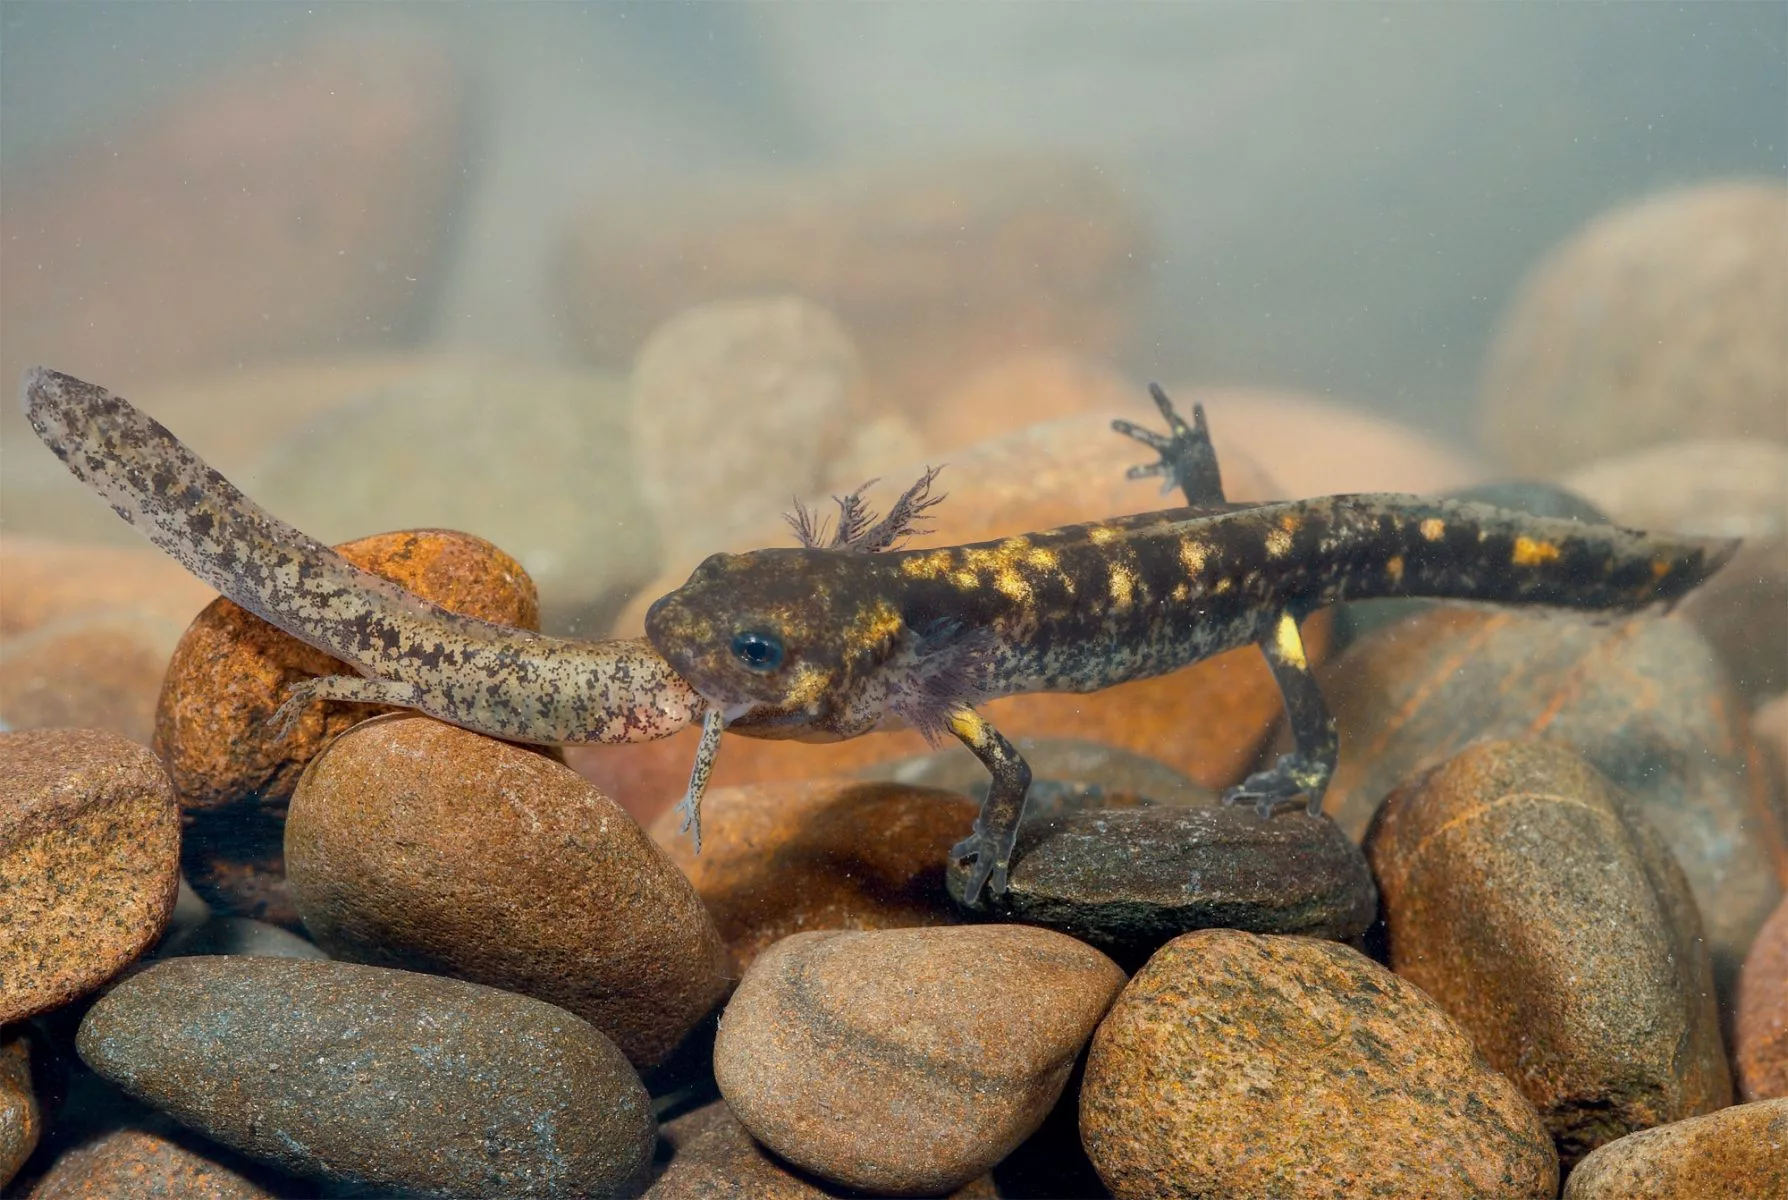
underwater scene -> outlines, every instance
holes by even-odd
[[[1788,1199],[1788,3],[1609,4],[69,3],[5,0],[0,23],[0,1196],[25,1198],[996,1197]]]

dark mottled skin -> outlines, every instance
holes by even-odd
[[[101,387],[37,367],[25,376],[25,409],[35,431],[75,475],[104,497],[127,522],[223,595],[293,636],[351,663],[368,678],[334,677],[307,681],[294,688],[286,712],[314,696],[400,705],[488,735],[532,743],[630,742],[654,739],[678,731],[703,714],[706,705],[643,640],[584,642],[550,637],[449,612],[386,580],[354,567],[328,547],[264,511],[152,419]]]
[[[968,744],[994,772],[995,783],[974,836],[956,849],[960,858],[977,860],[966,894],[972,903],[985,881],[1000,891],[1029,773],[1016,753],[973,709],[985,699],[1027,691],[1085,692],[1168,672],[1249,642],[1261,645],[1285,697],[1298,750],[1229,793],[1266,811],[1301,794],[1317,812],[1336,754],[1333,727],[1309,669],[1295,623],[1314,609],[1340,600],[1409,596],[1621,610],[1675,600],[1704,580],[1731,555],[1734,543],[1663,538],[1612,527],[1533,517],[1480,504],[1396,495],[1354,495],[1258,505],[1226,505],[1201,411],[1189,427],[1156,395],[1173,437],[1119,427],[1162,451],[1163,462],[1132,474],[1167,473],[1197,505],[964,546],[864,554],[853,547],[773,549],[712,557],[648,612],[647,633],[654,646],[722,715],[729,730],[760,736],[825,740],[905,723],[934,737],[947,730]],[[749,664],[732,649],[740,632],[775,638],[785,654],[774,670]]]

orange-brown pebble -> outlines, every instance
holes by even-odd
[[[1142,232],[1122,193],[1091,163],[1042,157],[985,156],[910,166],[832,168],[652,191],[632,202],[607,196],[572,232],[561,275],[570,321],[596,362],[623,363],[659,322],[700,302],[734,296],[773,293],[802,295],[833,311],[858,338],[873,393],[884,403],[916,412],[965,371],[1000,354],[1042,344],[1098,353],[1118,345],[1129,328],[1143,261]]]
[[[30,1044],[21,1028],[0,1031],[0,1188],[9,1183],[34,1150],[43,1131],[43,1116],[33,1083],[30,1059]]]
[[[64,1152],[34,1186],[28,1200],[119,1200],[126,1196],[143,1200],[274,1200],[283,1193],[266,1188],[243,1172],[252,1170],[239,1157],[168,1124],[165,1130],[158,1121],[153,1128],[128,1127],[103,1134]],[[206,1145],[211,1154],[200,1153],[198,1145]],[[217,1160],[228,1157],[232,1165]]]
[[[951,452],[1034,425],[1089,414],[1145,421],[1153,411],[1145,389],[1104,362],[1062,349],[1024,351],[982,365],[920,409],[920,427],[927,448],[935,452]],[[1181,396],[1187,414],[1197,395]]]
[[[185,810],[211,809],[247,799],[276,804],[290,795],[300,773],[325,743],[353,724],[385,709],[320,700],[303,709],[287,739],[274,739],[269,723],[290,684],[313,675],[359,674],[354,668],[289,636],[225,599],[218,599],[187,630],[170,663],[158,706],[154,747],[167,766]],[[453,530],[418,530],[373,535],[335,547],[353,565],[392,580],[451,611],[529,629],[538,629],[539,603],[533,584],[516,560],[485,540]]]
[[[1566,1168],[1595,1147],[1632,1131],[1698,1114],[1732,1103],[1731,1082],[1699,914],[1670,849],[1628,798],[1573,752],[1550,742],[1480,742],[1390,794],[1366,838],[1366,851],[1380,886],[1391,968],[1426,991],[1471,1037],[1488,1060],[1521,1088],[1551,1130]]]
[[[968,834],[978,807],[960,794],[934,789],[847,779],[820,779],[711,789],[703,802],[703,850],[695,855],[689,836],[680,833],[680,813],[666,812],[651,825],[652,836],[689,879],[711,913],[740,971],[745,970],[766,946],[796,932],[829,929],[879,929],[956,923],[958,917],[943,887],[949,848]]]
[[[1004,1158],[1042,1122],[1064,1087],[1078,1052],[1124,982],[1124,975],[1106,956],[1062,934],[1020,926],[980,926],[796,934],[767,949],[745,974],[720,1023],[714,1054],[715,1077],[733,1114],[756,1139],[789,1161],[835,1183],[880,1192],[929,1195],[962,1186]]]
[[[165,773],[148,750],[113,733],[85,730],[41,730],[0,733],[0,1024],[45,1011],[93,990],[119,972],[160,936],[172,912],[178,881],[179,817]]]
[[[646,1200],[818,1200],[859,1196],[858,1192],[794,1171],[757,1143],[732,1114],[722,1099],[668,1121],[659,1130],[662,1143],[670,1149],[669,1160],[645,1195]],[[949,1193],[950,1200],[992,1200],[999,1195],[990,1176],[982,1175]]]
[[[1559,1173],[1552,1143],[1537,1115],[1513,1085],[1485,1062],[1468,1037],[1423,992],[1348,947],[1332,942],[1213,929],[1184,934],[1161,949],[1127,986],[1093,1038],[1080,1098],[1081,1138],[1102,1179],[1120,1200],[1168,1200],[1175,1197],[1270,1196],[1282,1200],[1341,1196],[1552,1197]]]
[[[29,633],[0,641],[0,722],[12,729],[72,727],[109,730],[145,746],[152,740],[157,699],[169,657],[181,636],[182,625],[141,611],[111,610],[83,614],[35,628]]]
[[[1734,1036],[1734,1051],[1740,1094],[1746,1101],[1788,1097],[1788,899],[1784,900],[1764,925],[1746,959],[1741,973]]]
[[[159,551],[143,546],[119,547],[82,544],[0,533],[0,637],[10,638],[75,617],[126,610],[184,626],[217,594]]]
[[[1468,453],[1410,427],[1356,406],[1310,394],[1260,388],[1202,386],[1194,382],[1178,384],[1168,390],[1185,414],[1195,400],[1204,404],[1227,487],[1232,460],[1256,463],[1292,498],[1372,491],[1428,494],[1465,487],[1484,481],[1488,469]]]
[[[0,369],[10,388],[30,361],[77,365],[91,378],[114,380],[235,366],[246,361],[398,341],[428,306],[460,175],[461,134],[466,125],[460,74],[447,47],[417,30],[321,32],[215,70],[216,55],[195,61],[185,93],[101,128],[84,145],[45,156],[10,182],[0,232],[7,243],[33,245],[31,269],[7,271],[0,280],[0,323],[7,331]],[[63,302],[43,303],[46,277],[67,288]]]
[[[1781,333],[1788,325],[1788,189],[1777,183],[1718,182],[1650,197],[1601,216],[1541,262],[1512,304],[1485,367],[1479,418],[1485,442],[1507,465],[1525,473],[1546,473],[1622,450],[1695,436],[1788,440],[1788,341]]]
[[[418,716],[393,716],[359,726],[338,739],[313,763],[292,800],[285,831],[287,881],[309,934],[336,959],[450,975],[547,1000],[591,1022],[639,1066],[656,1064],[723,995],[727,984],[726,951],[701,900],[675,865],[618,806],[562,765],[531,751]]]
[[[1368,635],[1316,673],[1337,719],[1342,751],[1324,807],[1352,836],[1360,837],[1383,796],[1419,771],[1449,758],[1477,739],[1547,739],[1567,745],[1628,794],[1669,846],[1691,884],[1724,1000],[1757,929],[1779,900],[1782,876],[1788,876],[1788,844],[1770,809],[1768,780],[1746,768],[1750,753],[1743,708],[1711,648],[1685,620],[1653,615],[1601,616],[1441,605]]]
[[[1605,1146],[1584,1159],[1571,1174],[1562,1193],[1565,1200],[1778,1200],[1788,1196],[1788,1098],[1722,1108],[1717,1112],[1630,1134]]]

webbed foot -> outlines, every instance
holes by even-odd
[[[1010,859],[1015,838],[1001,840],[985,834],[978,830],[951,848],[952,861],[966,871],[961,902],[967,908],[981,908],[980,899],[984,888],[991,899],[1003,896],[1007,890]]]
[[[1194,404],[1192,425],[1188,425],[1178,414],[1164,390],[1157,384],[1150,384],[1150,393],[1168,426],[1169,433],[1165,436],[1122,419],[1113,420],[1114,431],[1139,441],[1157,451],[1161,457],[1158,462],[1133,466],[1126,472],[1130,479],[1140,479],[1158,475],[1165,476],[1163,492],[1179,486],[1191,506],[1225,504],[1219,468],[1202,404]]]
[[[1273,768],[1251,774],[1241,783],[1227,790],[1223,796],[1223,803],[1228,806],[1252,804],[1262,820],[1271,818],[1279,808],[1306,797],[1306,811],[1314,817],[1322,813],[1322,800],[1330,775],[1327,765],[1313,762],[1296,753],[1281,756]]]

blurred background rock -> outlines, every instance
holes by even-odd
[[[1324,457],[1396,459],[1384,481],[1459,484],[1501,472],[1556,475],[1602,456],[1687,437],[1783,439],[1788,397],[1787,169],[1788,31],[1769,6],[872,6],[160,6],[11,3],[0,18],[0,378],[45,361],[133,397],[292,522],[330,541],[418,523],[455,524],[508,546],[540,581],[550,627],[598,630],[677,548],[709,543],[792,491],[840,485],[1028,423],[1110,408],[1145,380],[1342,405],[1325,428],[1319,407],[1238,402],[1231,417],[1290,492],[1328,478]],[[855,375],[839,412],[860,428],[787,440],[788,414],[681,394],[628,388],[643,351],[691,309],[782,296],[814,303]],[[0,416],[0,530],[124,544],[135,539],[35,444],[11,401]],[[1623,367],[1632,350],[1684,325],[1672,311],[1696,313],[1682,352]],[[1356,415],[1384,420],[1389,443],[1321,452]],[[982,381],[1044,371],[1036,409]],[[765,477],[733,514],[713,492],[744,490],[755,446]],[[669,424],[637,455],[640,397]],[[739,396],[776,391],[766,375],[737,381]]]

